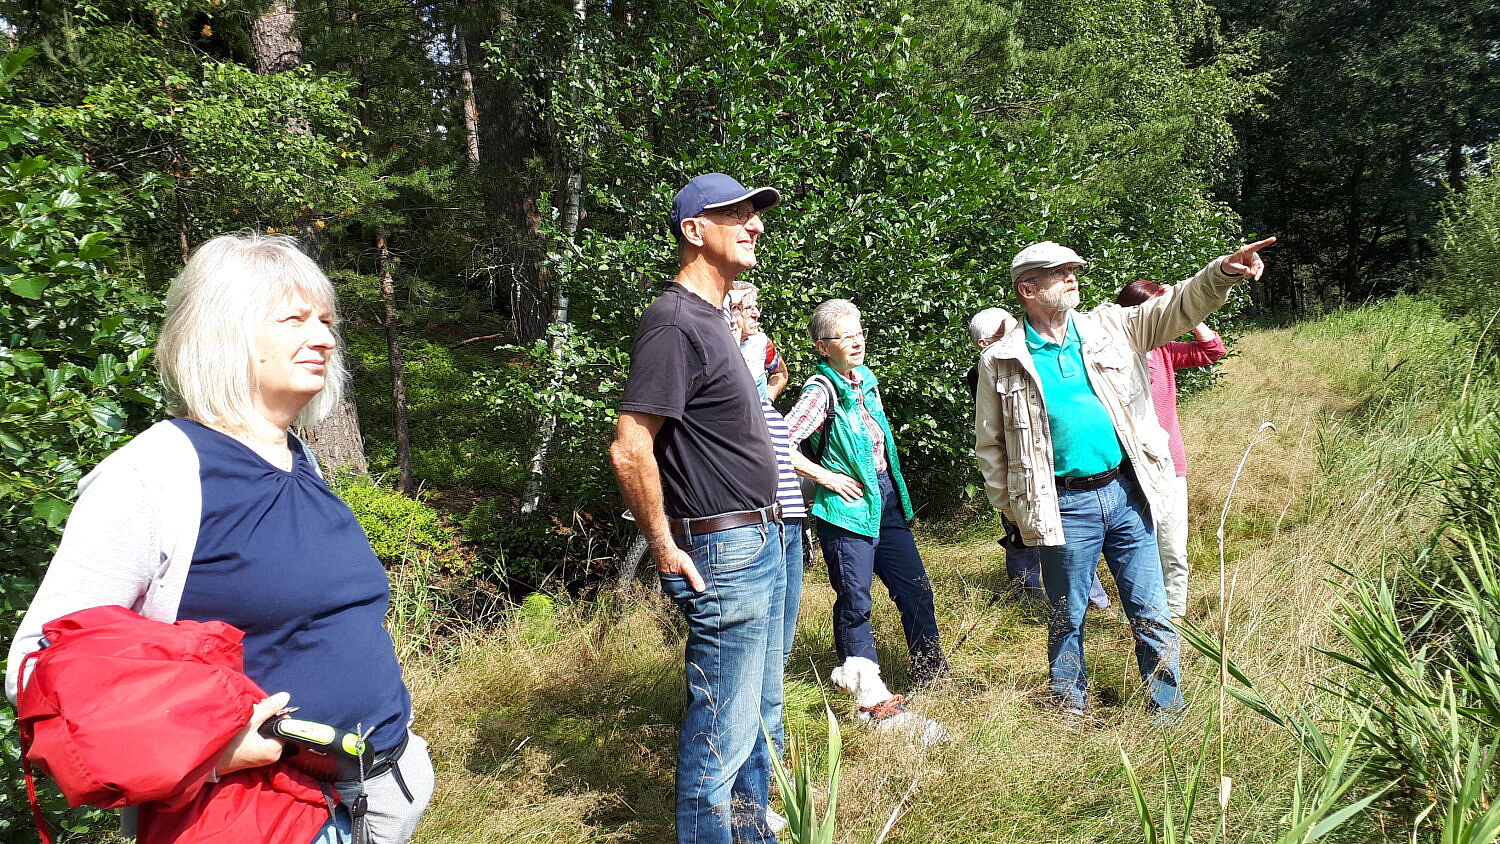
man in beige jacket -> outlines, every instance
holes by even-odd
[[[1136,640],[1137,663],[1149,686],[1149,706],[1170,720],[1184,705],[1177,675],[1181,644],[1170,620],[1150,511],[1164,500],[1173,467],[1166,434],[1157,421],[1147,380],[1146,352],[1184,333],[1225,302],[1230,287],[1246,278],[1258,278],[1265,267],[1257,252],[1276,240],[1268,237],[1215,261],[1165,294],[1133,309],[1108,305],[1080,314],[1077,270],[1086,263],[1076,252],[1053,242],[1035,243],[1014,256],[1010,274],[1026,316],[1020,327],[988,346],[981,357],[975,416],[976,452],[991,503],[1017,526],[1026,545],[1041,546],[1043,583],[1053,607],[1047,636],[1051,689],[1064,713],[1083,716],[1088,709],[1082,635],[1088,593],[1101,551],[1114,576]]]

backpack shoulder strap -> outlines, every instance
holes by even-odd
[[[817,432],[818,436],[818,441],[810,457],[814,463],[820,464],[828,446],[829,434],[834,414],[834,406],[838,396],[837,389],[830,379],[821,373],[814,373],[808,380],[804,388],[816,385],[827,392],[829,404],[825,417]]]

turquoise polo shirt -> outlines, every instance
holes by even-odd
[[[1025,340],[1039,375],[1050,428],[1056,475],[1069,477],[1084,477],[1108,471],[1121,464],[1123,453],[1110,417],[1088,381],[1081,352],[1081,341],[1070,315],[1063,345],[1045,340],[1025,320]]]

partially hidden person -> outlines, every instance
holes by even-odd
[[[805,571],[803,528],[807,513],[800,482],[792,463],[788,427],[783,415],[772,405],[772,398],[786,383],[788,371],[774,345],[759,327],[760,310],[757,301],[758,288],[748,282],[736,281],[729,298],[731,326],[739,341],[742,357],[755,381],[762,411],[776,455],[777,467],[777,500],[782,516],[782,550],[786,567],[785,599],[783,605],[782,661],[783,671],[788,664],[795,639]],[[775,752],[781,754],[785,743],[784,721],[766,725],[771,732]],[[767,809],[767,823],[773,833],[779,833],[788,823],[780,814]]]
[[[641,315],[610,457],[620,489],[647,543],[664,591],[688,622],[684,658],[687,705],[679,731],[675,781],[676,839],[684,844],[729,844],[733,841],[774,841],[766,822],[771,753],[760,726],[781,723],[786,562],[784,557],[776,455],[755,383],[741,356],[724,308],[735,277],[756,265],[756,242],[765,230],[760,214],[778,205],[781,195],[773,188],[748,189],[725,173],[695,176],[675,196],[668,222],[679,247],[679,272]]]
[[[1088,591],[1101,551],[1115,579],[1135,642],[1137,664],[1147,686],[1148,706],[1165,725],[1186,707],[1180,683],[1180,641],[1171,621],[1151,515],[1163,508],[1173,466],[1167,437],[1151,403],[1145,356],[1148,351],[1179,336],[1225,302],[1232,285],[1264,272],[1259,251],[1276,241],[1270,238],[1246,245],[1138,307],[1108,305],[1080,314],[1078,272],[1086,262],[1073,250],[1051,241],[1030,244],[1011,260],[1011,279],[1024,311],[1023,325],[989,346],[981,357],[975,419],[976,453],[990,502],[1016,524],[1024,543],[1042,548],[1042,579],[1051,605],[1047,644],[1051,694],[1063,714],[1083,717],[1090,711],[1082,638]]]
[[[788,427],[785,417],[771,404],[776,392],[780,392],[775,377],[780,374],[780,386],[784,386],[789,373],[774,345],[759,327],[760,310],[757,301],[757,288],[747,282],[737,282],[730,295],[732,327],[739,338],[743,358],[756,383],[762,410],[776,455],[777,465],[777,500],[782,512],[783,551],[787,568],[785,599],[783,607],[783,666],[789,658],[794,642],[804,578],[803,526],[807,513],[799,479],[792,462]],[[771,725],[778,750],[783,744],[782,724]]]
[[[1045,600],[1045,593],[1041,579],[1040,547],[1025,545],[1016,526],[1002,511],[1001,515],[1002,535],[999,542],[1004,552],[1008,580],[1018,599]],[[971,339],[980,353],[1019,325],[1013,316],[1004,308],[992,307],[980,311],[971,318],[968,328]],[[1096,572],[1088,599],[1095,608],[1108,609],[1111,603]],[[964,376],[972,400],[977,397],[979,366],[977,361]]]
[[[1153,512],[1168,601],[1175,625],[1186,614],[1190,566],[1188,559],[1188,504],[1187,463],[1178,412],[1176,370],[1208,366],[1222,359],[1228,353],[1224,342],[1215,331],[1201,322],[1192,329],[1193,341],[1174,341],[1150,350],[1147,355],[1147,366],[1152,400],[1159,422],[1168,435],[1175,475],[1168,479],[1168,488],[1160,507]],[[1123,307],[1132,307],[1166,293],[1165,285],[1147,280],[1135,280],[1123,287],[1114,301]]]
[[[174,417],[156,424],[110,455],[85,477],[56,554],[10,648],[5,691],[14,701],[23,657],[42,646],[42,625],[81,609],[115,605],[156,621],[223,621],[243,632],[243,673],[273,695],[247,713],[247,724],[223,752],[209,778],[276,762],[284,756],[282,742],[258,734],[260,725],[289,704],[301,718],[368,735],[380,755],[365,781],[336,784],[346,807],[362,806],[370,842],[397,844],[409,840],[434,790],[433,768],[424,739],[411,732],[412,706],[391,639],[383,624],[390,599],[386,573],[350,508],[329,489],[310,449],[290,431],[293,425],[311,426],[337,406],[346,384],[336,331],[338,317],[333,286],[290,238],[251,234],[219,236],[198,247],[171,285],[155,357]]]
[[[775,401],[789,382],[789,370],[775,343],[764,331],[761,324],[762,313],[759,302],[759,288],[751,282],[737,280],[731,292],[731,306],[738,309],[745,317],[741,351],[757,380],[757,389],[762,390],[771,401]]]
[[[817,482],[811,511],[835,596],[833,637],[840,665],[829,674],[833,683],[853,696],[865,720],[917,727],[924,743],[948,738],[937,724],[906,718],[906,696],[892,693],[882,675],[872,624],[872,581],[878,575],[900,612],[910,662],[909,685],[919,691],[950,670],[940,643],[932,585],[908,524],[914,513],[902,473],[896,442],[884,409],[874,372],[865,363],[866,335],[857,306],[844,299],[831,299],[816,307],[807,326],[820,360],[787,417],[793,448],[810,439],[817,462],[797,451],[791,456],[800,474]]]

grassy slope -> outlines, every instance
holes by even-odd
[[[1193,620],[1216,629],[1220,619],[1215,528],[1240,455],[1262,421],[1274,421],[1278,432],[1261,438],[1235,491],[1227,533],[1230,650],[1263,691],[1280,702],[1308,700],[1327,663],[1310,649],[1329,640],[1328,610],[1338,591],[1333,563],[1365,570],[1410,542],[1423,523],[1400,515],[1419,501],[1401,481],[1403,432],[1428,419],[1421,401],[1371,402],[1368,387],[1398,377],[1423,382],[1414,362],[1396,368],[1414,329],[1427,344],[1451,339],[1450,330],[1428,309],[1400,301],[1369,314],[1346,315],[1294,328],[1247,334],[1220,385],[1182,406],[1192,473]],[[667,603],[654,595],[613,613],[595,606],[569,605],[523,613],[502,628],[407,664],[422,731],[433,744],[442,786],[417,839],[422,842],[659,842],[671,839],[670,799],[676,720],[681,712],[680,623]],[[1004,569],[993,536],[977,534],[949,544],[923,543],[956,676],[924,697],[922,708],[954,731],[954,743],[921,752],[890,736],[848,728],[839,816],[842,842],[873,842],[898,803],[906,810],[886,842],[1121,842],[1141,840],[1119,760],[1123,745],[1149,789],[1158,793],[1165,772],[1162,736],[1145,728],[1127,628],[1118,614],[1093,614],[1088,649],[1101,727],[1065,724],[1037,705],[1045,685],[1044,630],[1036,610],[995,598]],[[1254,842],[1275,837],[1299,763],[1292,741],[1243,710],[1230,706],[1227,769],[1236,782],[1226,841]],[[821,570],[809,571],[799,633],[788,676],[790,728],[813,729],[821,704],[818,682],[832,666],[831,591]],[[1215,667],[1191,652],[1185,656],[1185,690],[1195,706],[1170,738],[1187,757],[1217,718]],[[876,630],[898,689],[902,679],[899,618],[888,601],[877,601]],[[1208,824],[1216,771],[1204,789],[1200,821]],[[1353,829],[1348,840],[1379,840],[1373,828]]]

